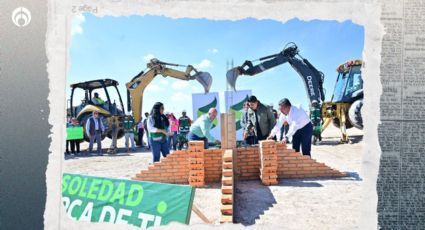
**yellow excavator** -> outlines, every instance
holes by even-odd
[[[117,87],[119,82],[111,79],[99,79],[76,83],[71,85],[71,96],[69,102],[68,115],[72,117],[76,117],[85,129],[85,124],[87,120],[91,115],[93,111],[97,111],[101,114],[103,124],[106,128],[106,133],[101,137],[103,138],[106,136],[114,140],[111,149],[116,148],[115,140],[120,138],[124,135],[123,128],[124,108],[120,94]],[[135,76],[130,82],[126,83],[128,104],[127,110],[131,111],[136,122],[140,121],[142,110],[143,93],[148,84],[158,75],[165,77],[171,77],[183,80],[197,80],[203,86],[206,93],[209,91],[212,83],[212,78],[209,73],[196,70],[192,65],[182,65],[163,62],[153,58],[147,65],[146,69]],[[75,106],[74,99],[77,90],[81,90],[84,92],[76,94],[84,94],[84,98],[81,100],[81,104]],[[114,88],[119,98],[112,98],[108,89]],[[170,68],[170,66],[177,67],[186,67],[185,71],[182,71]],[[105,96],[104,101],[96,97],[100,92]],[[87,142],[89,139],[84,131],[84,138]],[[116,101],[119,102],[118,106]]]
[[[171,77],[182,80],[197,80],[204,88],[205,93],[209,92],[209,90],[212,84],[212,79],[211,75],[207,72],[203,72],[196,69],[191,65],[184,66],[184,65],[175,64],[163,62],[157,59],[151,59],[147,66],[147,70],[141,72],[134,77],[130,82],[126,83],[127,93],[127,110],[132,112],[135,121],[139,121],[141,117],[142,111],[143,95],[146,87],[157,75],[161,75],[164,77]],[[185,71],[181,71],[173,69],[168,66],[181,67],[186,67]]]

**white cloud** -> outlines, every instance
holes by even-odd
[[[211,48],[213,49],[208,49],[208,52],[215,54],[219,52],[219,50],[215,48]]]
[[[160,82],[160,84],[164,85],[168,85],[170,83],[165,79],[161,79]]]
[[[194,65],[195,68],[198,69],[203,69],[211,67],[212,64],[210,60],[206,59],[204,59],[199,63]]]
[[[78,34],[82,34],[83,32],[82,24],[85,22],[85,18],[84,16],[80,14],[75,17],[72,22],[71,32],[71,36]]]
[[[155,84],[150,84],[146,87],[145,91],[150,92],[158,92],[163,90],[163,87],[159,86]]]
[[[176,90],[183,90],[189,87],[190,85],[188,81],[184,81],[180,80],[179,81],[175,81],[172,85],[172,88]]]
[[[143,59],[146,63],[150,62],[151,59],[155,58],[153,54],[148,54],[144,56],[143,55]]]
[[[176,103],[176,102],[187,103],[191,101],[191,96],[187,93],[180,92],[176,92],[176,94],[175,92],[171,98],[172,101]]]
[[[197,86],[192,86],[191,89],[193,91],[197,91],[201,90],[201,88]]]

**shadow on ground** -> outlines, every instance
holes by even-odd
[[[323,137],[323,138],[319,145],[328,145],[333,146],[340,145],[343,143],[340,143],[339,139],[334,137]],[[349,144],[356,144],[362,141],[363,139],[363,135],[351,135],[353,136],[349,136],[349,140],[350,140]]]
[[[275,204],[277,203],[270,188],[274,187],[264,186],[260,180],[251,180],[249,181],[238,181],[235,186],[235,196],[234,200],[235,204],[234,217],[235,223],[240,223],[245,226],[253,225],[257,219]],[[279,184],[275,186],[290,187],[298,187],[313,188],[324,187],[319,181],[339,180],[358,181],[362,181],[362,179],[357,172],[345,172],[347,176],[339,178],[331,177],[310,178],[298,179],[283,179],[279,180]]]
[[[240,223],[246,226],[255,224],[255,219],[258,219],[267,210],[275,204],[277,203],[271,191],[269,186],[265,186],[259,181],[240,181],[236,184],[235,191],[235,206],[234,219],[236,223]]]
[[[130,156],[136,154],[148,154],[152,152],[148,149],[137,147],[135,151],[129,151],[128,153],[126,148],[117,148],[117,150],[115,154],[109,154],[107,153],[107,149],[102,149],[102,155],[97,155],[96,150],[94,150],[92,154],[88,154],[87,150],[82,151],[78,154],[65,154],[64,152],[65,160],[72,159],[84,158],[95,157],[103,157],[101,156],[115,157]]]

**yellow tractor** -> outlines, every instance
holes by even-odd
[[[322,103],[322,133],[331,122],[341,130],[341,143],[348,143],[349,139],[346,130],[350,128],[355,127],[359,129],[363,129],[363,121],[361,113],[361,109],[363,105],[363,81],[361,75],[361,68],[364,64],[363,60],[351,60],[338,66],[337,70],[338,74],[331,101]]]
[[[70,102],[68,110],[70,116],[78,119],[85,129],[86,122],[91,115],[93,111],[98,111],[101,116],[102,121],[106,129],[106,133],[102,135],[102,140],[106,136],[111,137],[111,130],[110,125],[113,119],[121,118],[124,116],[123,103],[117,87],[120,84],[116,81],[111,79],[97,79],[88,81],[71,84],[71,94],[69,102]],[[111,98],[110,88],[114,88],[118,97],[119,98]],[[118,137],[121,138],[124,134],[122,127],[121,125],[118,129]],[[80,104],[76,105],[75,97],[82,99],[80,95],[84,95]],[[84,131],[84,139],[89,142],[89,138]],[[115,103],[118,99],[119,104]]]
[[[99,79],[89,81],[76,83],[71,85],[71,91],[70,102],[68,110],[68,114],[72,117],[76,117],[85,129],[86,120],[91,116],[93,111],[98,111],[101,116],[103,124],[106,128],[106,132],[102,135],[102,139],[106,136],[113,139],[113,127],[117,127],[117,139],[121,138],[124,134],[123,127],[123,122],[125,114],[121,96],[117,88],[118,82],[111,79]],[[197,80],[204,88],[205,92],[208,92],[212,83],[212,78],[209,73],[196,70],[192,65],[182,65],[163,62],[153,58],[147,65],[147,70],[141,72],[132,78],[130,82],[126,83],[127,93],[127,101],[128,105],[127,110],[132,112],[134,120],[138,123],[141,119],[142,109],[143,93],[148,84],[158,75],[165,77],[171,77],[183,80]],[[84,95],[79,105],[75,105],[75,91],[80,91],[77,96]],[[118,98],[111,98],[111,93],[107,90],[112,87],[117,91],[113,94]],[[182,71],[170,68],[169,66],[180,67],[186,67],[185,71]],[[84,140],[89,141],[85,131],[84,133]],[[118,106],[115,101],[119,102]]]

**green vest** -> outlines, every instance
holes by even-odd
[[[134,119],[133,118],[125,117],[123,123],[123,127],[126,133],[130,133],[133,132],[134,123]]]
[[[149,137],[150,137],[155,141],[159,141],[163,139],[166,139],[166,135],[162,133],[159,133],[149,132]],[[168,127],[166,125],[165,127],[165,122],[163,120],[163,123],[166,131],[167,129],[168,131]]]
[[[180,117],[179,120],[179,131],[182,132],[189,132],[189,118],[187,117]]]
[[[93,98],[96,100],[97,104],[104,104],[104,101],[100,98],[95,98],[97,97]]]

